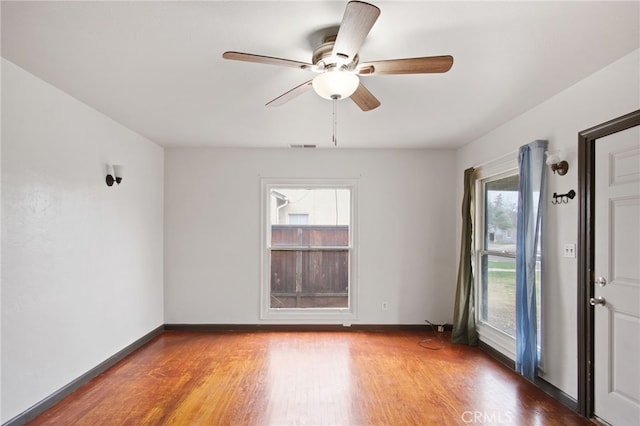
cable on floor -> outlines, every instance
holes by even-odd
[[[440,350],[444,348],[445,344],[444,340],[441,335],[435,328],[434,324],[427,320],[425,320],[430,326],[436,337],[439,342],[439,346],[435,347],[427,344],[435,339],[430,338],[426,338],[420,341],[419,344],[422,347],[432,350]]]

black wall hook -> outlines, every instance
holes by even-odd
[[[569,192],[565,194],[561,194],[553,193],[553,197],[552,204],[568,203],[569,199],[573,199],[574,198],[576,194],[574,190],[570,190]]]

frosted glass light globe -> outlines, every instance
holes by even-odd
[[[355,91],[359,84],[359,79],[357,75],[349,72],[338,70],[330,70],[316,76],[313,80],[312,85],[316,93],[320,96],[326,99],[342,99],[351,96]]]

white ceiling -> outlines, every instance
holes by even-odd
[[[74,2],[2,2],[2,56],[162,146],[286,147],[292,144],[316,144],[320,147],[332,147],[332,104],[310,91],[280,107],[264,107],[265,103],[316,75],[299,69],[223,60],[222,52],[232,50],[309,62],[322,30],[340,24],[346,1],[326,1]],[[362,112],[350,99],[338,102],[338,138],[340,148],[454,148],[466,144],[630,52],[640,46],[640,2],[487,2],[375,1],[382,12],[360,51],[361,61],[450,54],[455,58],[452,70],[445,74],[368,76],[360,79],[383,104],[371,112]]]

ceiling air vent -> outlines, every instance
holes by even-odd
[[[316,145],[314,144],[291,144],[290,147],[293,148],[316,148]]]

